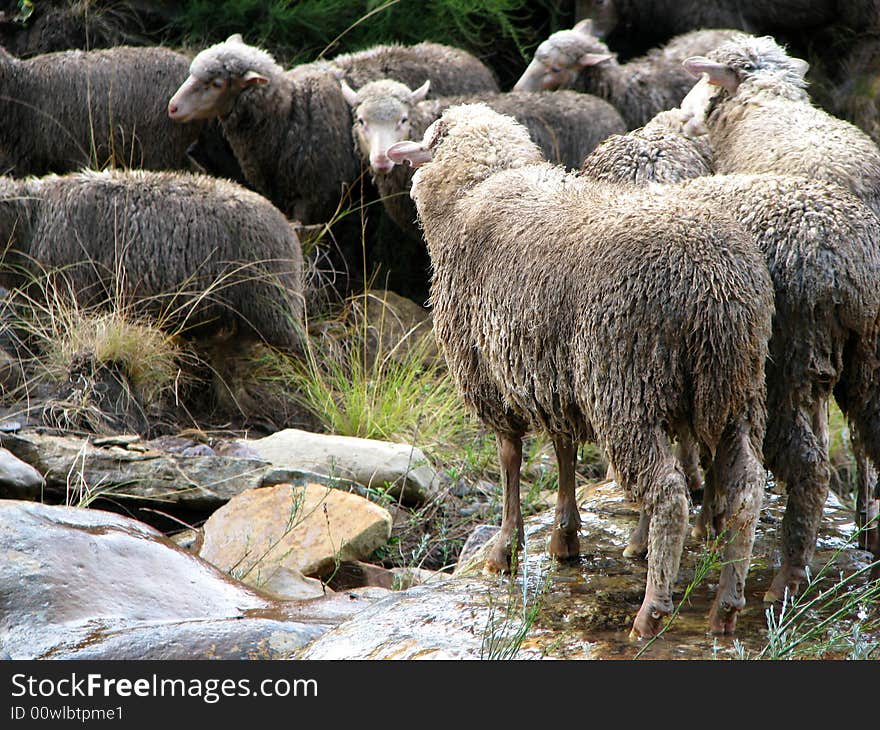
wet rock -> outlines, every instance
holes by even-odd
[[[343,436],[320,434],[294,429],[286,429],[261,439],[242,441],[264,459],[279,467],[289,470],[304,470],[357,482],[367,487],[386,490],[395,498],[401,497],[405,504],[418,504],[437,494],[440,488],[440,477],[419,448],[406,444]]]
[[[622,552],[639,513],[612,481],[580,489],[577,496],[583,521],[580,559],[563,565],[549,559],[546,551],[553,522],[553,510],[525,519],[526,549],[515,578],[482,575],[482,557],[489,546],[485,542],[450,579],[396,592],[316,640],[295,655],[304,659],[474,659],[483,658],[632,659],[647,643],[628,640],[629,628],[645,592],[646,561],[623,559]],[[780,562],[779,527],[784,500],[768,490],[765,494],[765,511],[777,519],[760,523],[747,585],[747,606],[741,613],[735,637],[707,635],[707,614],[714,595],[717,571],[696,584],[668,632],[644,650],[644,658],[681,659],[738,658],[740,651],[755,653],[767,643],[767,622],[762,596]],[[814,564],[814,574],[826,563],[833,580],[871,564],[871,554],[849,547],[854,527],[851,513],[832,497],[827,504]],[[681,601],[685,586],[694,580],[695,568],[706,552],[705,545],[688,538],[676,587],[675,602]],[[527,619],[534,609],[534,624]],[[521,644],[516,636],[526,633]]]
[[[284,658],[301,646],[386,594],[369,589],[300,602],[278,602],[241,584],[195,556],[179,548],[150,527],[129,518],[105,512],[0,499],[0,650],[15,659],[52,658],[83,658],[106,659]]]
[[[168,536],[170,540],[180,547],[194,554],[198,554],[202,544],[203,534],[201,530],[189,528],[179,532]]]
[[[500,527],[495,525],[489,525],[485,524],[476,526],[467,538],[459,554],[455,572],[458,572],[473,559],[479,549],[498,533]]]
[[[75,475],[75,487],[84,494],[155,500],[196,509],[214,509],[242,491],[253,488],[288,480],[290,475],[279,471],[267,462],[223,456],[188,456],[157,451],[140,442],[119,446],[115,441],[99,448],[86,439],[70,436],[57,436],[32,432],[14,434],[0,432],[0,444],[21,460],[33,467],[46,478],[45,493],[63,499],[70,491],[71,475]],[[37,485],[12,486],[0,483],[0,497],[40,499],[42,494]]]
[[[315,596],[321,593],[320,581],[306,581],[303,576],[328,577],[339,562],[363,559],[387,542],[391,532],[391,516],[386,510],[357,495],[347,493],[321,485],[280,485],[243,492],[217,511],[205,522],[201,557],[246,583],[279,596],[300,597],[310,586]]]
[[[8,489],[12,491],[30,492],[39,490],[44,486],[45,481],[40,473],[30,465],[17,458],[8,450],[0,447],[0,489]]]
[[[216,452],[208,444],[197,444],[186,448],[181,451],[181,455],[186,457],[193,456],[216,456]]]

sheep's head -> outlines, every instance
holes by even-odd
[[[397,143],[388,149],[388,157],[397,164],[408,164],[413,167],[425,167],[416,172],[412,180],[411,195],[416,200],[421,181],[436,164],[439,169],[438,174],[448,183],[454,177],[454,184],[463,190],[500,170],[544,162],[541,151],[531,139],[527,129],[513,118],[496,112],[483,103],[450,106],[440,118],[429,126],[420,142],[406,141]]]
[[[588,67],[611,61],[614,57],[605,44],[594,34],[591,20],[585,20],[577,24],[573,29],[559,31],[553,34],[538,46],[533,60],[513,87],[514,91],[531,91],[554,90],[572,86],[579,73]]]
[[[789,86],[800,90],[807,86],[804,78],[809,66],[806,61],[788,56],[783,47],[779,46],[771,36],[757,37],[742,34],[733,37],[704,57],[699,56],[688,58],[683,62],[686,69],[697,78],[706,73],[709,83],[722,87],[732,95],[737,92],[741,84],[749,82],[774,84],[780,87]]]
[[[189,76],[170,99],[168,106],[169,117],[174,121],[185,122],[221,117],[229,113],[239,95],[248,88],[269,84],[273,76],[282,73],[282,69],[268,53],[256,47],[245,44],[239,34],[235,34],[222,43],[209,47],[198,54],[191,63]]]
[[[368,83],[355,93],[344,81],[340,81],[344,98],[352,108],[355,120],[353,131],[358,148],[363,158],[369,162],[372,171],[376,174],[386,174],[393,169],[394,163],[388,156],[387,151],[393,144],[411,138],[410,115],[414,106],[425,98],[429,90],[430,80],[414,91],[404,84],[388,79]]]

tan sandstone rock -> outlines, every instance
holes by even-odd
[[[249,490],[235,497],[214,513],[204,525],[204,541],[199,556],[235,577],[252,586],[279,596],[302,597],[309,585],[316,592],[323,592],[318,581],[299,580],[302,575],[328,579],[339,561],[361,560],[386,543],[390,535],[392,519],[387,510],[359,496],[316,484],[300,486],[280,484],[271,487]]]

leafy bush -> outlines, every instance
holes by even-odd
[[[461,47],[474,53],[498,73],[503,88],[509,88],[521,72],[534,46],[555,30],[573,24],[573,4],[549,0],[436,0],[428,4],[417,0],[269,0],[188,0],[180,3],[171,31],[180,34],[179,40],[202,46],[222,40],[232,33],[242,33],[247,41],[266,47],[274,53],[282,64],[290,65],[361,49],[377,44],[395,42],[407,44],[430,41]]]

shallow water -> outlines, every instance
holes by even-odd
[[[707,619],[718,579],[717,570],[697,585],[666,633],[652,643],[629,640],[629,629],[645,592],[646,561],[623,558],[622,551],[639,515],[612,481],[582,488],[578,494],[582,520],[580,559],[563,565],[549,559],[546,549],[553,518],[552,510],[526,520],[526,551],[515,578],[482,575],[478,561],[442,584],[421,586],[388,597],[318,639],[300,654],[305,658],[502,658],[512,655],[520,659],[634,659],[641,651],[641,659],[730,659],[755,657],[767,642],[767,621],[763,596],[779,563],[779,543],[784,499],[767,489],[746,589],[747,605],[740,615],[735,636],[710,636]],[[832,498],[827,505],[813,570],[817,571],[833,556],[831,575],[855,571],[871,562],[869,553],[851,548],[840,551],[855,529],[851,513]],[[679,603],[704,547],[688,536],[674,598]],[[526,608],[540,608],[517,652],[510,637],[525,626],[522,607],[524,592]]]

